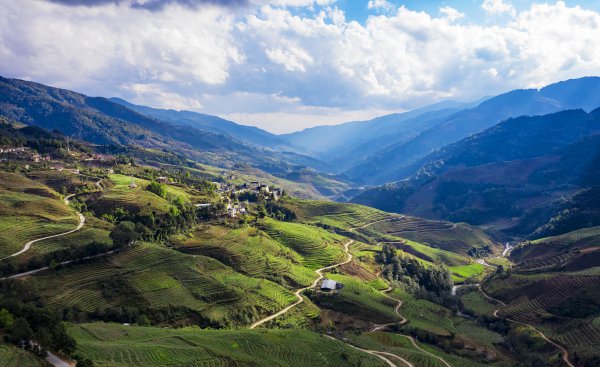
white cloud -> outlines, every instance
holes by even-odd
[[[368,9],[371,9],[386,12],[390,12],[394,10],[395,10],[395,5],[386,0],[369,0],[367,5]]]
[[[117,96],[159,107],[196,109],[203,112],[243,117],[243,121],[259,123],[259,117],[292,118],[296,129],[305,114],[304,124],[338,120],[336,116],[349,117],[343,111],[384,111],[410,108],[448,98],[467,100],[516,88],[535,87],[570,78],[600,74],[600,14],[577,6],[571,7],[560,1],[553,4],[533,4],[529,9],[517,13],[509,3],[496,1],[489,4],[492,13],[516,16],[500,18],[492,25],[456,21],[464,15],[454,8],[444,7],[437,16],[400,7],[392,13],[372,15],[363,24],[347,19],[343,11],[334,6],[316,7],[319,2],[302,0],[265,1],[240,11],[215,6],[185,7],[172,4],[153,12],[110,3],[97,7],[69,7],[47,2],[27,0],[18,1],[0,0],[0,71],[4,76],[27,78],[96,95]],[[308,11],[284,7],[282,1],[289,5],[307,4],[316,8]],[[280,124],[277,131],[286,127]]]
[[[465,17],[465,14],[453,8],[448,6],[444,6],[439,9],[440,13],[447,19],[452,22]]]
[[[278,48],[266,49],[266,54],[271,61],[284,66],[287,71],[299,71],[303,72],[306,71],[306,66],[313,64],[314,60],[309,54],[302,49],[292,46],[284,48]]]
[[[512,4],[508,1],[500,0],[484,0],[481,6],[484,11],[489,14],[493,15],[497,15],[508,14],[512,16],[516,16],[516,11]]]

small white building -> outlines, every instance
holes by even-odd
[[[321,285],[321,290],[325,291],[329,291],[336,290],[337,288],[337,282],[333,280],[328,279],[324,279]]]

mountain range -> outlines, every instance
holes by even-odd
[[[69,136],[102,145],[138,146],[167,151],[172,151],[203,163],[226,167],[242,164],[250,164],[271,173],[285,174],[307,166],[323,169],[327,166],[316,159],[289,151],[275,151],[269,147],[276,145],[277,137],[259,129],[243,126],[212,116],[184,112],[164,111],[115,102],[103,97],[92,97],[68,90],[50,87],[37,83],[15,79],[0,78],[0,114],[18,122],[42,127],[49,130],[58,130]],[[139,109],[142,114],[128,107]],[[259,141],[263,142],[263,146],[258,146]]]
[[[432,153],[409,168],[415,172],[409,179],[366,190],[354,198],[353,202],[369,205],[382,209],[426,217],[468,222],[472,224],[487,225],[510,234],[526,235],[533,232],[539,232],[575,198],[585,190],[595,190],[600,183],[592,173],[600,169],[600,108],[588,113],[582,110],[569,110],[541,116],[512,118],[481,132]]]
[[[19,122],[61,132],[69,136],[105,146],[134,146],[173,153],[199,162],[226,168],[251,166],[289,180],[310,184],[323,194],[341,201],[348,200],[382,209],[436,219],[463,221],[492,228],[509,236],[554,233],[559,212],[587,211],[581,199],[595,193],[596,180],[592,174],[598,165],[598,127],[600,99],[600,77],[587,77],[556,83],[543,88],[517,90],[469,103],[447,101],[411,111],[383,116],[368,121],[316,127],[289,134],[275,135],[255,127],[246,126],[214,116],[194,112],[159,109],[130,103],[120,98],[93,97],[28,81],[0,78],[0,114]],[[358,188],[362,185],[377,185],[364,190]]]

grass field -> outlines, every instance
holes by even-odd
[[[147,327],[125,326],[114,324],[94,323],[74,325],[69,328],[69,333],[77,340],[79,353],[94,360],[96,366],[148,366],[274,366],[286,367],[333,366],[337,367],[356,366],[385,366],[378,358],[356,350],[338,341],[329,339],[312,332],[300,330],[229,330],[217,331],[201,330],[196,328],[168,329]]]
[[[44,367],[49,365],[44,361],[35,357],[34,355],[28,352],[22,350],[12,345],[0,344],[0,367]]]
[[[466,310],[471,312],[477,315],[488,315],[492,314],[499,306],[491,304],[487,299],[486,300],[479,290],[474,289],[470,291],[461,295],[460,297]]]
[[[139,213],[142,209],[149,208],[160,213],[165,213],[169,211],[172,205],[169,201],[158,196],[150,192],[145,189],[149,181],[138,178],[133,178],[137,187],[131,189],[130,185],[132,180],[130,176],[115,174],[110,174],[109,179],[110,183],[107,188],[99,198],[88,201],[88,206],[98,215],[112,212],[115,209],[121,207],[134,214]],[[182,190],[172,185],[167,185],[167,192],[173,196],[181,197],[187,200],[189,196]]]
[[[372,208],[356,204],[319,201],[314,201],[295,199],[287,199],[283,204],[293,210],[301,221],[312,223],[320,223],[344,230],[347,230],[354,227],[360,227],[379,220],[396,217],[394,215]]]
[[[499,253],[501,247],[493,241],[481,230],[475,227],[462,223],[456,224],[448,222],[426,220],[421,218],[404,216],[391,221],[387,221],[375,224],[368,229],[370,230],[396,237],[403,238],[427,245],[427,246],[465,255],[471,247],[479,247],[487,245]]]
[[[317,303],[324,307],[350,315],[359,319],[376,323],[386,323],[399,321],[398,316],[394,313],[395,302],[383,296],[381,290],[386,288],[385,282],[379,281],[374,283],[370,282],[365,282],[359,279],[345,275],[328,273],[325,277],[341,282],[344,286],[341,290],[328,294],[320,293]]]
[[[223,325],[246,325],[262,316],[272,313],[291,303],[296,299],[292,292],[269,280],[249,277],[238,272],[209,257],[189,255],[155,245],[143,244],[90,264],[76,265],[53,272],[39,273],[34,277],[40,285],[41,291],[50,306],[58,308],[66,306],[77,306],[86,312],[117,305],[126,305],[134,302],[138,305],[157,310],[173,306],[186,308],[198,313],[211,322]],[[122,293],[108,297],[102,294],[101,282],[116,279],[125,284]]]
[[[74,229],[78,223],[78,218],[74,210],[68,207],[56,192],[45,186],[19,175],[4,172],[0,172],[0,234],[0,258],[20,250],[26,242],[38,238],[68,231]]]
[[[310,285],[316,276],[313,271],[303,266],[304,257],[288,247],[273,239],[265,233],[253,227],[248,227],[237,229],[215,226],[198,226],[191,236],[178,236],[171,241],[179,251],[212,257],[246,275],[253,277],[270,279],[280,284],[295,288]]]
[[[342,261],[345,257],[342,244],[348,241],[344,237],[337,235],[315,226],[311,226],[299,223],[294,223],[275,221],[270,219],[266,219],[261,226],[271,237],[302,256],[302,264],[310,269],[316,269]]]

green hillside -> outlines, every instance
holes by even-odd
[[[384,366],[383,362],[375,357],[352,348],[339,341],[329,339],[313,332],[297,330],[262,330],[258,331],[240,330],[213,331],[194,328],[168,329],[148,327],[126,326],[115,324],[94,323],[74,325],[69,328],[69,333],[79,341],[79,352],[86,357],[94,360],[96,366],[129,366],[133,365],[154,366],[233,366],[333,366],[337,367],[356,366]]]

